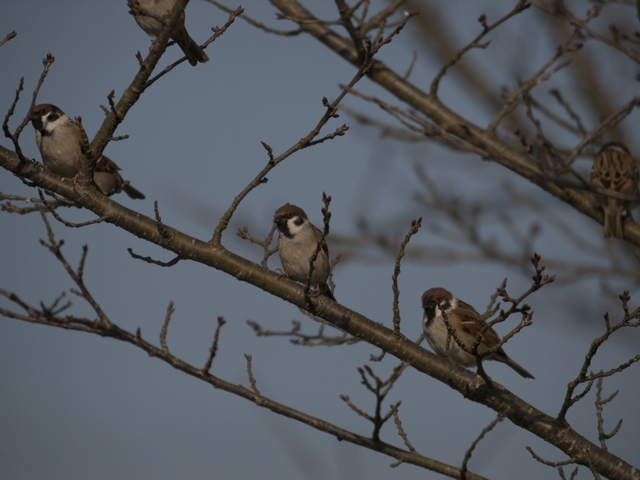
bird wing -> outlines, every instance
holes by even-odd
[[[486,322],[482,320],[478,312],[470,305],[462,301],[458,300],[458,305],[451,313],[459,316],[463,330],[474,338],[486,324]],[[497,344],[500,340],[496,332],[491,327],[483,334],[482,343],[484,344],[489,348],[490,348]]]
[[[103,172],[108,173],[116,173],[120,168],[110,159],[106,156],[102,155],[98,160],[96,164],[95,171]]]
[[[329,257],[328,248],[326,241],[326,240],[323,239],[321,243],[321,251],[322,251],[326,254],[327,258]],[[312,225],[315,233],[315,237],[319,240],[322,236],[322,231],[321,231],[314,225]]]

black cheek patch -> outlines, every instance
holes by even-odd
[[[281,223],[283,224],[278,224],[278,230],[287,238],[293,238],[289,230],[287,223]]]
[[[304,220],[299,216],[298,215],[294,221],[294,224],[298,226],[301,226],[304,222]]]
[[[41,120],[40,119],[36,119],[32,121],[32,123],[34,127],[37,131],[41,132],[41,134],[44,133],[43,130],[43,124]]]
[[[428,320],[431,321],[435,318],[435,306],[434,304],[430,304],[424,307],[423,306],[425,314]]]

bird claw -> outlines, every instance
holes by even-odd
[[[310,296],[313,297],[318,297],[324,294],[324,287],[319,284],[315,284],[310,291]]]
[[[277,280],[281,280],[287,278],[285,279],[290,279],[291,277],[285,272],[284,272],[280,269],[276,269],[275,272],[280,272],[277,278]]]

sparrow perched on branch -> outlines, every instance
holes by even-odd
[[[590,175],[591,184],[598,187],[618,193],[638,197],[638,167],[625,145],[619,142],[610,142],[603,146],[596,157]],[[597,202],[604,210],[604,237],[620,239],[623,235],[621,216],[623,209],[627,209],[628,219],[632,219],[630,209],[638,203],[631,200],[627,200],[605,195],[596,195]]]
[[[39,104],[32,109],[29,116],[36,132],[36,141],[43,160],[44,166],[50,171],[63,177],[72,178],[77,175],[85,159],[82,150],[82,137],[80,127],[57,107],[50,104]],[[119,168],[113,161],[103,155],[98,159],[94,172],[93,179],[97,186],[105,195],[122,188],[124,181],[118,172]],[[140,191],[127,184],[122,189],[130,197],[134,199],[144,199],[145,197]]]
[[[427,290],[422,297],[422,305],[424,310],[423,323],[423,330],[427,341],[436,354],[443,357],[447,356],[446,348],[448,331],[441,312],[445,312],[448,322],[455,331],[457,337],[467,348],[471,349],[476,335],[486,324],[477,311],[470,305],[458,299],[446,289],[438,287]],[[465,352],[452,337],[449,342],[449,357],[462,367],[476,366],[475,356]],[[496,360],[506,364],[513,369],[524,378],[534,378],[531,374],[511,359],[500,347],[496,352],[491,354],[484,358],[488,360]],[[477,349],[478,353],[483,353],[496,345],[501,340],[493,329],[489,328],[484,334]]]
[[[310,222],[306,214],[301,208],[287,203],[276,211],[274,217],[274,222],[277,226],[279,234],[278,243],[278,251],[285,274],[292,279],[301,283],[306,283],[310,268],[310,258],[314,253],[322,236],[322,232]],[[314,264],[314,268],[311,278],[311,285],[318,285],[324,294],[335,301],[335,297],[326,283],[330,272],[330,264],[327,243],[322,239],[320,249]]]
[[[162,23],[158,20],[168,14],[174,6],[176,0],[128,0],[127,5],[132,9],[128,12],[133,15],[139,26],[149,35],[154,37],[160,34],[163,27]],[[171,34],[171,38],[175,41],[185,54],[190,64],[194,66],[199,62],[204,63],[210,60],[204,51],[188,34],[185,27],[185,14],[183,11]],[[153,16],[145,15],[146,12]]]

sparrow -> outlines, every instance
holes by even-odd
[[[446,347],[448,331],[442,315],[443,310],[446,314],[448,322],[455,331],[458,338],[467,348],[471,349],[476,335],[486,324],[477,311],[470,305],[458,299],[446,289],[438,287],[427,290],[422,296],[422,305],[424,310],[423,323],[423,330],[427,341],[436,354],[443,357],[447,356]],[[462,350],[452,337],[449,343],[449,357],[459,365],[465,367],[476,366],[476,360],[474,356]],[[515,362],[500,347],[498,351],[483,358],[490,360],[496,360],[506,364],[513,369],[524,378],[535,378],[531,374]],[[484,334],[477,349],[478,353],[483,353],[497,344],[501,340],[493,329],[489,328]]]
[[[610,142],[603,146],[597,155],[590,174],[591,185],[618,193],[634,196],[638,196],[638,167],[625,145],[619,142]],[[630,209],[638,203],[631,200],[625,200],[605,195],[596,195],[597,204],[603,208],[604,214],[604,237],[620,239],[623,235],[623,230],[621,218],[622,210],[627,209],[628,218],[632,219]]]
[[[305,212],[299,207],[287,203],[275,212],[274,221],[278,229],[278,253],[286,276],[298,282],[306,283],[310,268],[310,258],[314,253],[322,236],[322,232],[310,222]],[[335,301],[335,297],[326,283],[330,272],[330,264],[327,243],[322,239],[320,250],[314,264],[314,268],[311,279],[311,284],[319,286],[323,294]]]
[[[80,126],[56,106],[49,104],[41,104],[34,106],[30,113],[29,118],[36,132],[36,141],[43,160],[44,166],[50,171],[63,177],[72,178],[77,175],[85,158],[81,149],[82,141]],[[118,171],[119,169],[115,163],[103,154],[97,161],[93,177],[94,181],[98,187],[105,195],[120,189],[124,182]],[[132,199],[144,199],[145,197],[140,191],[127,184],[122,188]]]
[[[132,9],[128,12],[134,16],[135,20],[142,29],[150,36],[155,36],[159,35],[163,27],[162,23],[155,18],[144,14],[147,12],[158,18],[163,17],[169,13],[175,4],[175,0],[128,0],[127,5]],[[175,41],[185,54],[190,64],[194,66],[199,62],[204,63],[210,60],[204,51],[188,34],[185,27],[185,14],[183,11],[171,34],[171,38]]]

